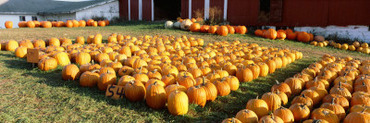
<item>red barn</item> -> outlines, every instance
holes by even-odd
[[[239,25],[237,24],[252,26],[270,25],[277,26],[318,26],[337,25],[341,26],[348,25],[370,25],[370,4],[370,0],[120,0],[120,16],[132,20],[150,20],[175,19],[174,17],[190,18],[194,17],[198,12],[203,12],[203,17],[208,18],[209,16],[209,8],[216,7],[221,10],[221,17],[232,24]]]

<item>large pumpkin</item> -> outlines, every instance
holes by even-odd
[[[262,99],[258,99],[258,95],[256,98],[257,99],[252,99],[247,102],[246,109],[247,109],[251,110],[255,112],[259,118],[260,118],[268,114],[269,110],[268,104],[263,100]]]
[[[57,53],[55,56],[54,54],[54,58],[58,61],[58,65],[63,66],[65,66],[71,63],[69,57],[67,53],[63,52],[61,52]]]
[[[286,123],[293,123],[294,121],[294,116],[291,110],[284,107],[281,107],[273,111],[273,113],[274,115],[279,117]]]
[[[256,113],[255,114],[252,110],[246,109],[242,109],[244,110],[240,110],[236,115],[235,118],[236,118],[242,122],[243,123],[254,123],[258,122],[258,117]]]
[[[323,108],[318,108],[314,110],[313,111],[311,114],[311,118],[314,119],[323,119],[331,123],[339,123],[340,121],[340,120],[334,112],[329,109]]]
[[[296,40],[297,36],[297,32],[287,32],[286,35],[287,37],[286,38],[290,40]]]
[[[304,120],[308,118],[310,114],[310,110],[305,104],[301,103],[296,103],[292,105],[289,108],[293,114],[294,118],[295,121],[299,121]]]
[[[49,57],[46,57],[39,61],[38,66],[39,69],[43,71],[47,71],[57,68],[58,64],[57,60],[53,58]]]
[[[62,79],[65,80],[74,80],[78,78],[80,74],[80,71],[78,67],[74,64],[70,64],[65,66],[64,66],[62,70]]]
[[[176,90],[172,92],[171,93],[167,100],[167,106],[170,113],[174,115],[183,115],[187,113],[188,111],[189,100],[187,95],[182,91],[178,91]]]
[[[223,36],[227,36],[228,34],[228,28],[225,26],[219,26],[217,30],[217,34]]]
[[[200,27],[201,27],[199,23],[193,23],[190,27],[190,31],[193,32],[199,32],[200,31]]]
[[[144,99],[146,92],[145,86],[141,83],[143,82],[137,81],[131,81],[127,83],[124,88],[125,96],[127,99],[133,102],[142,101]]]
[[[147,89],[146,96],[146,104],[150,107],[154,109],[160,109],[164,107],[166,103],[166,94],[165,90],[163,86],[158,84],[156,82],[154,83],[149,85]]]
[[[264,37],[265,37],[269,39],[273,39],[272,40],[276,39],[277,35],[277,33],[275,29],[269,29],[265,32]]]
[[[270,92],[263,94],[263,95],[261,99],[263,100],[268,104],[270,112],[271,111],[273,111],[279,108],[280,107],[282,102],[280,97],[276,94],[271,92]]]
[[[98,85],[98,89],[102,91],[105,91],[107,89],[108,85],[112,84],[116,84],[117,79],[115,74],[108,71],[109,72],[101,74],[97,85]]]
[[[15,52],[15,56],[19,58],[25,58],[27,55],[27,47],[25,47],[21,46],[21,47],[16,48]]]
[[[329,109],[335,113],[340,120],[343,120],[345,118],[346,112],[345,114],[345,109],[341,106],[339,104],[335,104],[334,100],[335,100],[334,98],[333,101],[330,103],[324,103],[319,107],[321,108],[325,108]]]
[[[19,45],[17,41],[13,40],[9,40],[8,43],[6,43],[5,49],[8,51],[12,51],[13,53],[16,49],[17,47],[18,49]]]
[[[100,76],[98,73],[94,72],[87,71],[83,73],[80,77],[80,78],[79,82],[81,86],[89,87],[93,87],[96,86],[99,80]]]
[[[297,36],[297,40],[301,42],[309,42],[310,40],[310,35],[306,32],[299,32]]]
[[[198,106],[204,107],[206,103],[207,100],[206,95],[206,91],[203,89],[205,88],[203,88],[198,85],[199,86],[194,86],[190,87],[187,91],[187,94],[189,98],[189,102],[195,104],[200,105]]]
[[[344,120],[343,123],[369,123],[370,121],[370,113],[369,113],[362,111],[360,112],[352,112],[347,115]]]
[[[239,34],[243,34],[247,33],[247,28],[244,26],[237,26],[235,30],[235,32]]]
[[[89,63],[91,61],[91,57],[90,54],[83,52],[81,52],[77,54],[76,61],[77,64],[82,65]]]

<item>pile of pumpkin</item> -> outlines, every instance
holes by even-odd
[[[239,34],[243,34],[247,33],[247,28],[244,26],[239,26],[221,25],[222,26],[216,25],[211,26],[209,25],[201,25],[200,21],[204,21],[200,18],[196,19],[192,18],[194,19],[187,19],[183,20],[181,19],[174,23],[171,21],[167,21],[165,24],[165,28],[180,28],[183,30],[194,32],[199,32],[212,34],[216,34],[222,36],[227,36],[228,34],[232,34],[236,33]]]
[[[290,123],[295,122],[314,123],[318,122],[325,123],[337,123],[341,122],[348,123],[356,122],[361,123],[365,123],[370,121],[370,75],[370,60],[366,60],[362,61],[354,59],[350,57],[342,58],[338,58],[328,55],[324,55],[321,60],[310,65],[299,73],[290,78],[286,79],[284,83],[278,83],[271,88],[271,92],[264,93],[261,99],[252,99],[247,102],[246,108],[238,112],[234,118],[225,119],[224,122],[234,121],[235,122],[261,122],[277,122],[281,123],[286,122]],[[290,108],[285,108],[289,102],[290,98]]]
[[[304,32],[294,31],[290,29],[285,29],[287,30],[280,29],[276,31],[275,29],[271,29],[265,30],[258,29],[253,33],[257,36],[258,36],[274,40],[274,39],[285,40],[283,39],[295,40],[306,43],[310,43],[312,45],[316,46],[325,47],[329,45],[339,49],[346,50],[356,51],[368,54],[370,54],[370,49],[367,43],[364,43],[360,44],[360,43],[356,41],[351,45],[347,44],[348,43],[341,44],[334,41],[328,41],[322,36],[315,36],[311,33]]]
[[[53,22],[47,21],[40,21],[42,22],[36,21],[22,21],[18,23],[18,27],[20,28],[24,28],[26,27],[31,28],[40,27],[44,28],[59,27],[66,27],[70,28],[75,27],[80,27],[91,26],[95,27],[99,26],[103,27],[109,25],[109,20],[94,21],[93,19],[89,19],[87,22],[84,20],[76,21],[78,20],[69,20],[65,22],[61,21],[51,21]],[[13,28],[13,22],[11,21],[6,21],[5,24],[6,29]]]
[[[210,43],[203,48],[204,40],[184,36],[180,37],[168,36],[145,36],[135,37],[112,34],[108,39],[108,43],[102,43],[102,36],[98,34],[87,37],[87,45],[83,45],[85,41],[83,37],[77,37],[73,45],[71,39],[61,38],[62,39],[52,38],[47,42],[40,40],[36,40],[32,42],[27,40],[19,42],[20,48],[16,41],[10,41],[3,44],[8,51],[15,51],[16,56],[22,58],[26,57],[27,52],[27,48],[36,48],[41,49],[38,66],[40,70],[46,71],[54,69],[59,65],[64,66],[62,72],[62,78],[65,80],[79,80],[80,85],[90,87],[98,86],[99,90],[105,91],[110,83],[125,87],[125,97],[129,100],[134,102],[145,100],[149,107],[156,109],[164,108],[166,104],[171,114],[176,115],[186,114],[188,110],[188,102],[204,107],[207,101],[214,101],[217,96],[224,96],[228,95],[239,88],[239,82],[248,82],[260,76],[267,76],[268,73],[272,73],[277,69],[282,68],[298,59],[302,58],[302,52],[285,49],[262,47],[257,44],[240,43],[238,40],[231,43],[225,41]],[[96,65],[93,61],[100,63]],[[77,64],[69,64],[72,62]]]

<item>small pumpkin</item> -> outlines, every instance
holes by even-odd
[[[74,80],[78,78],[79,78],[80,75],[80,71],[77,65],[73,64],[69,64],[69,65],[64,66],[62,70],[62,79],[65,80]]]

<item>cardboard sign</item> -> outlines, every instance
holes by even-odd
[[[28,48],[27,51],[27,62],[32,63],[38,63],[39,61],[39,50],[38,49],[34,49]]]
[[[124,97],[124,86],[112,85],[108,85],[106,92],[105,96],[106,94],[106,96],[116,100],[120,99]]]

